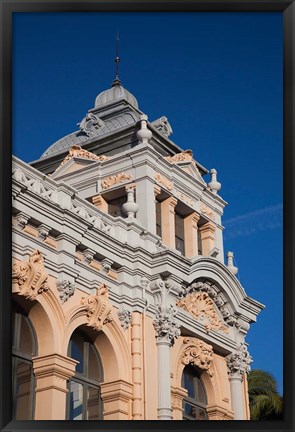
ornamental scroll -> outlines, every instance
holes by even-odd
[[[106,285],[102,284],[97,290],[96,295],[91,295],[87,297],[83,297],[81,300],[81,305],[85,307],[88,322],[87,325],[98,331],[102,329],[103,325],[107,323],[112,321],[111,312],[112,307],[109,302],[108,293],[108,289]]]
[[[12,272],[12,291],[27,298],[31,300],[35,300],[38,294],[40,294],[49,290],[48,282],[48,273],[44,269],[44,258],[39,250],[34,250],[29,258],[29,262],[25,262],[21,261],[13,265]]]
[[[213,353],[213,347],[201,340],[192,338],[184,338],[183,343],[188,345],[182,353],[180,360],[185,365],[191,364],[202,369],[207,371],[210,377],[212,377],[214,373],[212,369]]]

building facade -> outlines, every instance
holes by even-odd
[[[233,264],[233,254],[229,251],[224,261],[222,215],[226,203],[219,194],[221,185],[213,168],[208,184],[203,178],[210,173],[194,157],[190,150],[182,150],[170,139],[172,128],[165,116],[149,123],[147,116],[140,110],[136,99],[116,78],[111,87],[97,96],[94,108],[90,109],[80,123],[78,130],[62,138],[47,149],[40,159],[29,164],[13,157],[13,266],[12,281],[13,303],[13,352],[14,418],[44,420],[80,419],[129,420],[216,420],[249,419],[249,411],[246,374],[252,361],[245,340],[248,329],[264,306],[248,297],[236,277],[237,269]]]

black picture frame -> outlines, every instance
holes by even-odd
[[[131,431],[144,430],[159,431],[165,429],[172,431],[190,430],[247,431],[295,431],[294,412],[294,394],[295,390],[294,373],[294,286],[294,247],[295,241],[294,218],[294,192],[295,179],[294,154],[295,134],[294,130],[295,104],[295,86],[294,82],[295,70],[295,6],[292,0],[245,0],[169,1],[142,1],[138,0],[124,1],[102,1],[98,0],[82,1],[35,0],[29,1],[0,0],[1,13],[0,17],[1,39],[1,122],[0,126],[1,134],[0,170],[1,180],[0,196],[1,214],[1,269],[0,273],[1,279],[0,302],[1,312],[1,357],[0,380],[1,385],[0,410],[1,431],[63,431]],[[12,13],[17,12],[93,12],[119,12],[128,11],[141,12],[278,12],[283,13],[284,31],[284,120],[283,124],[284,130],[284,191],[283,195],[284,251],[284,337],[284,411],[283,420],[271,421],[229,421],[203,422],[197,426],[194,422],[184,422],[143,421],[136,423],[129,421],[110,421],[106,422],[90,421],[71,422],[67,421],[12,421],[11,386],[11,270],[11,176],[12,108]]]

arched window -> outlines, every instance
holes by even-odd
[[[34,395],[35,381],[33,372],[32,357],[37,355],[37,346],[35,333],[32,324],[22,309],[15,305],[13,306],[12,323],[12,357],[13,411],[13,418],[17,420],[32,420],[34,417]]]
[[[73,334],[70,341],[68,355],[79,362],[76,367],[76,371],[75,376],[69,381],[69,391],[67,399],[67,418],[70,420],[98,420],[103,418],[102,400],[101,400],[99,384],[103,381],[103,372],[101,362],[97,351],[88,336],[79,330],[76,330]]]
[[[188,390],[188,396],[184,398],[183,403],[183,420],[207,420],[208,418],[206,410],[207,400],[205,388],[203,384],[201,379],[201,375],[195,367],[188,365],[184,369],[182,377],[182,387]]]

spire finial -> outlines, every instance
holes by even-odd
[[[119,64],[120,60],[119,55],[119,31],[117,31],[116,40],[116,56],[115,60],[116,66],[116,74],[115,79],[112,84],[112,86],[120,85],[121,83],[119,77]]]

